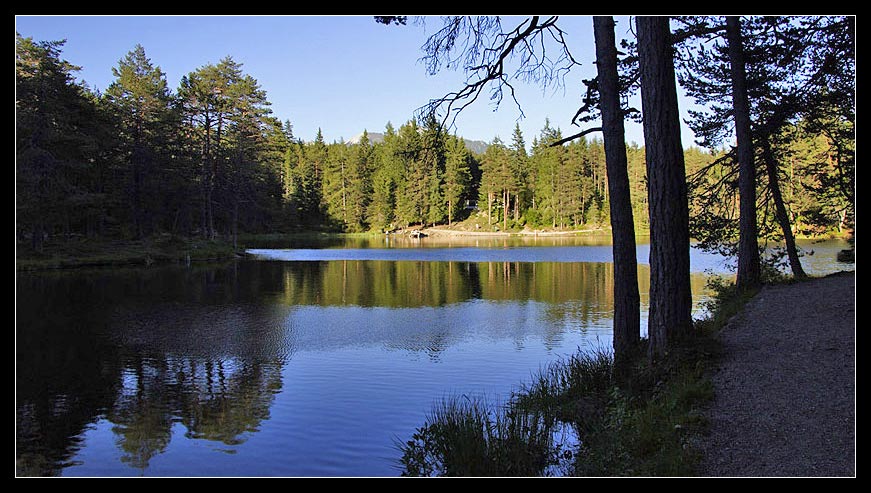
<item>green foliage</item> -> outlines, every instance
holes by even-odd
[[[76,229],[96,232],[100,227],[100,215],[109,204],[109,198],[102,189],[108,164],[103,155],[113,142],[101,141],[103,126],[111,123],[103,115],[96,96],[73,80],[73,72],[79,69],[59,57],[64,42],[35,42],[16,33],[16,183],[17,235],[30,237],[32,246],[39,251],[47,236],[58,233],[67,234]]]
[[[694,474],[694,465],[698,458],[697,453],[690,449],[687,435],[700,433],[707,424],[699,407],[714,396],[710,381],[690,371],[673,376],[653,395],[647,399],[637,399],[615,387],[611,393],[603,426],[589,434],[577,457],[575,473],[579,475],[638,476],[689,476]]]
[[[160,67],[146,56],[144,47],[136,45],[113,69],[115,79],[104,94],[96,94],[72,78],[77,68],[61,58],[62,42],[39,42],[16,35],[16,213],[18,241],[38,250],[46,240],[81,236],[122,239],[146,238],[165,233],[211,239],[235,237],[239,229],[248,232],[312,230],[381,231],[410,226],[452,223],[466,216],[466,200],[476,203],[490,230],[607,228],[610,218],[602,140],[581,139],[554,148],[549,145],[563,135],[547,121],[528,151],[523,133],[517,124],[507,145],[497,138],[482,155],[473,155],[459,137],[447,135],[432,119],[421,123],[410,121],[395,130],[389,122],[382,142],[326,143],[320,128],[314,141],[306,142],[294,135],[292,123],[271,117],[266,92],[232,57],[204,65],[184,76],[173,94]],[[850,234],[854,220],[854,162],[853,115],[846,106],[843,71],[820,63],[827,57],[843,60],[850,40],[837,17],[810,26],[814,41],[808,51],[823,57],[811,64],[832,83],[813,86],[812,111],[767,135],[780,166],[780,180],[796,234]],[[703,246],[729,253],[737,233],[733,168],[724,152],[707,153],[691,147],[684,154],[691,180],[693,233]],[[627,148],[632,208],[638,229],[645,230],[648,216],[644,148],[633,144]],[[771,208],[760,208],[760,230],[768,239],[779,240]],[[760,173],[760,196],[765,197],[766,176]]]
[[[129,193],[131,204],[131,219],[133,232],[138,238],[162,228],[154,222],[169,215],[161,198],[160,188],[165,186],[165,180],[173,171],[170,157],[173,151],[170,134],[179,123],[163,71],[152,65],[141,45],[137,45],[113,70],[116,80],[107,88],[104,98],[107,106],[120,131],[116,137],[119,154],[113,164],[119,175],[124,177],[124,190]]]
[[[425,424],[405,443],[401,444],[403,475],[418,476],[536,476],[567,473],[571,463],[574,431],[567,438],[557,433],[567,425],[574,429],[588,430],[591,423],[601,420],[607,393],[612,385],[612,359],[610,353],[603,350],[588,354],[580,354],[552,364],[537,374],[532,384],[525,386],[504,406],[489,406],[484,402],[467,398],[446,400],[436,406]]]
[[[566,360],[558,360],[537,373],[531,384],[524,385],[515,397],[515,404],[519,409],[544,413],[561,421],[571,423],[583,435],[595,427],[595,423],[602,419],[608,394],[615,382],[613,372],[613,355],[611,351],[599,348],[589,353],[579,353],[571,356]]]
[[[706,335],[697,334],[674,348],[664,360],[653,366],[643,359],[636,360],[633,371],[621,378],[616,378],[611,351],[601,350],[578,354],[550,365],[538,373],[531,384],[523,386],[504,407],[490,407],[476,401],[454,399],[440,404],[408,442],[401,444],[404,475],[533,475],[560,474],[586,476],[692,476],[698,456],[690,443],[704,431],[707,424],[701,409],[713,396],[712,382],[704,376],[707,363],[717,352],[717,344]],[[569,426],[575,439],[561,440],[557,431]]]
[[[814,16],[784,17],[743,17],[741,23],[754,147],[757,163],[757,225],[761,239],[779,241],[786,236],[801,234],[818,235],[836,231],[842,235],[852,228],[854,215],[855,137],[855,19],[850,16]],[[731,79],[728,68],[728,46],[717,32],[723,28],[723,19],[718,17],[691,17],[677,20],[684,25],[681,44],[677,50],[678,76],[682,85],[703,109],[691,112],[689,123],[702,144],[711,149],[725,145],[733,134]],[[732,254],[737,236],[737,160],[728,149],[711,164],[687,162],[693,207],[691,230],[704,249]],[[782,195],[785,212],[777,222],[775,215]]]
[[[724,326],[730,318],[737,314],[747,301],[749,301],[759,290],[739,290],[734,282],[730,281],[719,275],[710,275],[705,287],[714,294],[702,303],[702,307],[707,314],[707,317],[696,322],[698,329],[707,334],[714,333]]]
[[[224,241],[184,237],[162,234],[151,239],[135,240],[115,240],[78,238],[60,242],[48,241],[41,252],[25,249],[20,250],[16,261],[18,270],[37,270],[75,268],[94,266],[121,266],[130,265],[147,266],[160,263],[178,263],[232,259],[239,253],[232,245]]]
[[[444,401],[437,406],[425,424],[401,447],[403,454],[400,461],[404,468],[402,476],[539,476],[548,465],[556,464],[559,460],[552,453],[550,429],[540,415],[521,413],[506,413],[502,407],[492,407],[464,396],[466,400],[454,399]]]
[[[707,301],[708,318],[698,321],[693,332],[670,348],[665,357],[653,364],[641,356],[647,352],[642,346],[633,357],[630,370],[620,375],[615,372],[611,350],[603,349],[577,354],[549,365],[538,373],[529,384],[523,385],[503,407],[490,407],[476,401],[454,399],[441,403],[408,443],[400,444],[405,475],[532,475],[561,474],[583,476],[693,476],[700,456],[693,444],[700,440],[708,425],[703,409],[713,397],[713,386],[707,375],[712,361],[720,355],[720,345],[714,335],[756,292],[738,291],[734,284],[720,277],[709,277],[708,286],[715,294]],[[556,439],[559,426],[570,426],[576,438],[565,441]],[[516,422],[522,422],[520,435],[510,435]],[[517,451],[518,446],[529,447],[524,453]]]
[[[466,148],[462,141],[453,135],[448,141],[448,148],[445,160],[444,187],[444,200],[446,204],[448,225],[456,218],[462,206],[462,200],[466,195],[470,186],[471,176],[470,166],[471,154]]]

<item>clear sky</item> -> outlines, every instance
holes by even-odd
[[[364,130],[381,133],[389,120],[396,128],[411,118],[415,110],[434,98],[461,88],[466,76],[460,71],[443,70],[432,77],[418,60],[424,55],[421,48],[427,37],[443,25],[439,17],[425,18],[425,25],[385,26],[377,23],[369,16],[16,16],[16,31],[37,41],[67,39],[61,56],[82,69],[77,75],[95,89],[104,90],[113,80],[112,69],[137,43],[142,45],[151,61],[165,72],[169,86],[176,90],[183,75],[229,55],[266,90],[275,117],[293,122],[295,136],[312,141],[320,127],[327,142],[350,139]],[[567,136],[582,129],[569,124],[579,106],[584,88],[580,80],[595,76],[592,22],[589,16],[560,17],[559,26],[568,33],[566,38],[574,58],[583,64],[566,75],[564,87],[545,91],[538,86],[517,81],[517,97],[526,116],[519,122],[528,146],[544,125],[546,117]],[[466,138],[489,142],[496,136],[508,142],[520,114],[512,100],[505,98],[496,112],[485,94],[457,118],[457,133]],[[643,144],[642,126],[627,122],[627,140]],[[617,39],[629,36],[627,17],[618,18]],[[692,145],[693,134],[685,128],[683,138],[684,147]],[[514,27],[511,18],[502,24]]]

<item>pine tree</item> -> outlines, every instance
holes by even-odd
[[[479,189],[479,203],[485,202],[487,206],[488,225],[498,224],[502,218],[500,212],[504,199],[506,172],[509,168],[509,154],[501,139],[497,136],[490,143],[481,160],[481,181]]]
[[[526,209],[526,202],[529,191],[529,164],[529,160],[525,146],[523,135],[518,123],[516,123],[512,136],[512,141],[509,147],[510,154],[511,190],[511,194],[513,194],[513,218],[516,223],[520,220],[520,216]]]
[[[137,46],[126,55],[112,71],[116,78],[107,90],[105,96],[118,118],[122,151],[129,170],[129,187],[134,233],[136,237],[141,237],[152,229],[154,216],[162,204],[153,202],[146,205],[147,199],[158,197],[164,173],[159,167],[164,160],[161,155],[167,141],[166,134],[174,129],[166,127],[170,118],[172,100],[164,74],[159,68],[152,65],[141,45]]]
[[[322,129],[319,127],[314,141],[307,144],[302,164],[299,169],[300,179],[304,182],[303,187],[304,195],[303,199],[304,207],[300,210],[303,215],[302,220],[305,224],[314,225],[320,224],[325,217],[325,209],[323,193],[324,171],[328,157],[328,149],[323,137]]]
[[[423,224],[428,208],[428,202],[427,185],[428,177],[425,163],[422,159],[423,144],[417,123],[412,120],[400,127],[397,139],[396,154],[400,159],[403,171],[402,180],[397,187],[397,194],[395,216],[399,223],[407,227],[413,224]]]
[[[571,223],[572,227],[577,228],[585,222],[584,208],[589,204],[584,195],[584,179],[585,163],[588,159],[587,141],[582,138],[569,143],[566,147],[566,156],[563,174],[565,175],[562,186],[567,188],[566,194],[567,202],[564,211],[567,223]]]
[[[733,114],[742,121],[738,147],[729,154],[739,167],[753,159],[761,165],[760,170],[729,167],[716,163],[700,170],[699,174],[724,172],[733,175],[737,172],[745,188],[738,187],[742,196],[750,196],[749,177],[755,172],[756,194],[764,200],[755,207],[754,218],[759,236],[784,241],[794,277],[804,277],[793,235],[789,207],[782,189],[785,164],[779,160],[783,137],[790,134],[788,129],[804,118],[827,113],[830,101],[839,101],[837,113],[851,121],[855,89],[854,25],[851,17],[775,17],[723,18],[711,17],[681,19],[688,42],[683,45],[681,81],[696,102],[707,107],[704,111],[693,112],[689,124],[707,147],[716,147],[731,137],[733,130]],[[736,191],[730,176],[719,179],[699,177],[693,181],[701,188],[694,194],[697,201],[705,202],[706,215],[695,218],[693,229],[705,247],[737,256],[743,284],[749,285],[747,270],[752,261],[749,244],[750,213],[744,211],[737,227],[732,208]],[[773,222],[779,226],[779,231],[769,226],[770,217],[764,212],[770,208],[775,212]],[[724,31],[732,42],[724,43],[718,41]],[[732,103],[733,95],[742,109],[738,112]],[[740,200],[740,207],[749,207],[751,201]],[[855,139],[849,131],[844,144]],[[744,76],[739,73],[741,64],[747,67]],[[752,147],[749,151],[745,145],[752,140]],[[740,151],[745,157],[734,158]]]
[[[95,99],[84,87],[75,83],[72,74],[79,69],[60,57],[63,41],[35,42],[16,33],[16,204],[18,235],[30,235],[32,249],[42,251],[45,238],[56,232],[69,233],[85,211],[93,207],[102,208],[97,190],[87,186],[95,182],[91,177],[100,144],[94,138],[102,135],[102,130],[96,126],[103,120]]]
[[[286,139],[287,144],[293,143],[296,139],[293,133],[293,126],[290,120],[286,119],[283,124],[282,128]]]
[[[267,158],[269,151],[267,136],[270,128],[277,132],[281,127],[280,123],[269,118],[271,112],[265,92],[254,78],[240,73],[225,89],[227,100],[233,103],[227,107],[227,136],[228,158],[225,181],[223,202],[229,214],[227,227],[236,247],[240,215],[244,215],[241,221],[252,226],[257,223],[258,212],[272,208],[270,194],[261,185],[272,181],[277,189],[278,179],[278,166],[271,167]],[[243,209],[247,205],[258,206]]]
[[[744,51],[740,18],[730,15],[726,20],[726,29],[732,92],[733,110],[737,143],[737,157],[739,166],[738,183],[740,199],[738,260],[736,283],[739,289],[748,290],[761,284],[761,270],[758,243],[758,236],[756,204],[756,173],[751,132],[751,122]]]
[[[349,201],[348,210],[348,227],[353,231],[364,231],[368,227],[366,215],[372,195],[372,148],[369,142],[368,133],[365,129],[359,143],[353,146],[350,158],[350,171],[348,197]]]
[[[349,149],[344,142],[336,143],[335,142],[327,147],[327,158],[323,166],[322,195],[322,201],[328,223],[333,226],[344,229],[349,224],[348,213],[348,200],[350,176]]]
[[[397,188],[402,181],[403,173],[403,165],[397,149],[398,140],[392,124],[388,122],[385,129],[384,142],[375,145],[372,154],[374,162],[372,169],[372,194],[367,213],[367,221],[372,227],[382,230],[391,230],[395,217]]]
[[[446,204],[448,225],[450,226],[460,208],[462,199],[467,196],[471,176],[470,175],[469,162],[471,158],[470,154],[462,140],[453,135],[448,141],[447,152],[445,163],[444,186],[444,199]]]
[[[551,143],[558,140],[558,133],[550,127],[549,119],[546,119],[544,128],[542,129],[539,138],[533,140],[531,161],[535,176],[534,183],[533,204],[539,224],[543,225],[548,224],[556,228],[558,218],[557,209],[558,198],[557,193],[558,176],[561,156],[564,151],[563,146],[551,147]]]
[[[562,145],[553,148],[556,159],[555,203],[556,225],[560,228],[566,228],[579,225],[581,210],[581,202],[580,198],[582,164],[585,157],[583,148],[580,144],[575,143],[567,145]],[[562,139],[562,132],[558,128],[553,136],[557,140]]]
[[[266,123],[269,103],[265,93],[254,78],[242,72],[242,65],[225,56],[218,64],[207,64],[183,77],[178,93],[181,100],[189,135],[199,149],[201,201],[202,205],[201,230],[206,237],[215,238],[219,230],[235,237],[243,197],[259,175],[261,183],[268,176],[269,188],[278,190],[281,167],[278,157],[270,160],[275,162],[266,168],[258,166],[263,150],[268,127],[281,127],[277,122]]]
[[[434,118],[429,118],[426,122],[423,134],[423,145],[420,158],[426,178],[424,186],[426,191],[425,197],[424,214],[426,222],[433,225],[443,222],[446,217],[446,210],[443,187],[444,181],[446,146],[445,141],[446,135]]]

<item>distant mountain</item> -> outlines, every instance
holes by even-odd
[[[463,138],[464,142],[466,146],[472,153],[477,154],[483,154],[489,146],[486,142],[478,140],[471,140]]]
[[[370,144],[378,143],[383,141],[384,137],[384,133],[372,132],[368,132],[368,137]],[[361,133],[349,139],[350,140],[346,143],[351,144],[358,144],[361,139],[363,134]]]
[[[483,141],[466,139],[464,138],[463,140],[467,148],[474,154],[483,154],[486,150],[489,144]],[[382,142],[385,134],[376,132],[368,132],[368,136],[369,142],[373,144],[375,143]],[[351,138],[348,142],[350,144],[358,144],[363,134],[361,133]]]

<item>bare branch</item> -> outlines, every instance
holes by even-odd
[[[561,145],[565,143],[581,137],[594,132],[600,132],[603,130],[602,127],[593,127],[568,137],[561,139],[549,144],[549,147],[553,147]]]
[[[506,90],[517,107],[521,118],[525,117],[515,92],[514,81],[519,79],[529,82],[537,82],[546,87],[552,84],[562,85],[566,73],[575,65],[579,65],[570,52],[565,40],[565,33],[556,25],[558,17],[554,15],[543,20],[537,15],[524,20],[507,32],[502,29],[499,17],[467,17],[455,16],[443,18],[444,26],[427,40],[423,47],[426,54],[420,61],[426,64],[429,75],[437,73],[443,66],[452,69],[463,68],[467,75],[466,85],[460,89],[433,100],[416,111],[417,118],[424,119],[432,115],[440,119],[442,125],[452,129],[460,112],[476,100],[485,89],[490,88],[490,99],[497,108],[502,103]],[[559,55],[555,58],[548,55],[545,38],[550,39],[557,43]],[[517,57],[517,69],[509,70],[506,65]]]

